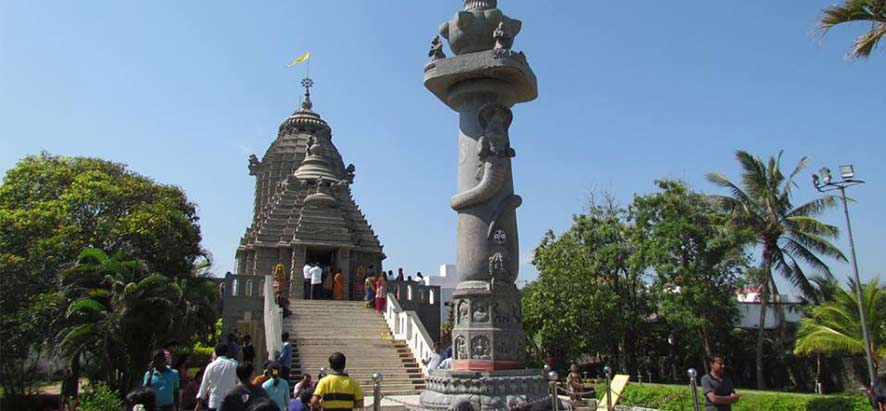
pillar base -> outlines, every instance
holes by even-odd
[[[426,407],[450,409],[452,405],[462,401],[469,401],[475,410],[511,410],[516,408],[533,411],[548,410],[552,409],[548,383],[541,370],[529,369],[485,372],[449,370],[433,370],[427,381],[427,387],[420,397],[421,405]]]

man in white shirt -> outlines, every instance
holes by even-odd
[[[303,299],[310,299],[311,289],[311,273],[310,271],[312,267],[310,263],[306,263],[303,268],[304,285],[303,286]]]
[[[320,264],[315,263],[313,267],[312,266],[310,270],[311,278],[311,299],[322,299],[322,274],[323,272],[319,265]]]
[[[220,343],[215,348],[217,359],[211,363],[206,367],[200,387],[197,396],[198,402],[195,411],[199,411],[202,409],[201,400],[208,398],[208,407],[209,411],[216,411],[220,406],[222,400],[228,393],[238,382],[236,371],[237,367],[237,361],[227,357],[228,351],[228,346],[224,343]]]

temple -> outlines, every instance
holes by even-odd
[[[291,295],[296,298],[302,298],[302,266],[307,262],[316,262],[329,271],[340,271],[346,279],[345,295],[356,300],[362,297],[358,294],[363,275],[372,264],[377,270],[385,256],[380,242],[352,197],[350,186],[354,180],[356,168],[352,165],[345,166],[341,156],[332,141],[332,129],[313,108],[309,92],[314,83],[307,78],[301,82],[305,89],[305,96],[300,108],[282,122],[277,137],[260,160],[254,154],[249,157],[248,172],[256,178],[252,224],[247,229],[236,252],[238,275],[271,275],[277,264],[283,264],[287,278],[291,278]]]

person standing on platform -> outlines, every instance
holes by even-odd
[[[705,411],[732,411],[731,405],[739,400],[739,396],[735,392],[731,379],[724,375],[724,361],[722,357],[714,357],[710,362],[710,372],[702,377],[701,382],[705,399]]]
[[[255,356],[255,347],[253,346],[251,336],[247,334],[243,338],[243,345],[241,349],[242,354],[242,358],[244,362],[254,362]]]
[[[402,282],[404,281],[404,277],[403,268],[401,267],[399,268],[398,269],[398,273],[396,279],[394,280],[398,282]]]
[[[386,296],[387,295],[386,288],[386,282],[384,276],[379,276],[376,285],[376,289],[375,308],[377,312],[383,312],[385,308]]]
[[[376,279],[374,275],[371,272],[367,277],[364,282],[364,300],[366,304],[366,308],[374,308],[375,303]]]
[[[322,298],[322,277],[323,271],[320,267],[318,263],[315,262],[312,266],[310,270],[311,278],[311,293],[310,298],[316,300]]]
[[[333,295],[333,274],[334,270],[330,267],[326,266],[323,270],[323,299],[332,299]]]
[[[336,272],[333,278],[333,299],[338,301],[344,300],[344,279],[342,274],[340,270],[336,270]]]
[[[311,293],[311,287],[312,283],[311,282],[312,276],[311,271],[312,267],[311,264],[306,262],[303,268],[303,275],[304,279],[303,286],[303,299],[310,299]]]

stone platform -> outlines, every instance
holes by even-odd
[[[548,390],[548,384],[541,370],[524,369],[522,370],[506,370],[486,372],[480,371],[460,371],[438,370],[433,371],[427,380],[426,389],[420,396],[422,406],[433,408],[449,408],[454,404],[466,400],[477,410],[509,410],[514,409],[537,410],[546,410],[551,408],[551,402]]]

